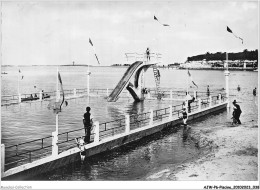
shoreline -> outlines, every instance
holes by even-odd
[[[192,137],[197,143],[200,148],[207,147],[207,150],[197,157],[186,161],[177,165],[167,165],[160,169],[148,175],[145,180],[180,181],[258,181],[258,123],[251,123],[227,127],[223,126],[217,129],[213,129],[207,128],[200,130],[200,134],[196,134]]]

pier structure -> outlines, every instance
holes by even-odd
[[[75,130],[59,133],[56,131],[49,136],[15,145],[1,145],[2,160],[1,167],[2,177],[3,179],[22,178],[27,178],[47,172],[75,161],[80,160],[79,152],[80,151],[75,142],[75,138],[81,137],[84,132],[84,128],[80,128]],[[86,153],[86,159],[91,156],[107,151],[138,140],[155,133],[168,127],[178,127],[183,122],[181,118],[182,114],[183,104],[177,105],[170,105],[167,107],[157,110],[150,110],[149,112],[140,114],[126,115],[115,120],[102,123],[95,121],[91,136],[92,142],[85,145]],[[199,98],[194,102],[192,104],[190,113],[188,113],[188,122],[200,117],[225,110],[228,104],[226,96],[221,96],[220,100],[218,96],[211,96],[204,98]]]

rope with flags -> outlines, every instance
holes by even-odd
[[[19,70],[19,76],[22,75],[21,80],[25,77],[24,76],[22,73],[20,69]]]
[[[94,46],[90,38],[89,37],[89,42],[91,45],[93,49],[95,56],[97,60],[98,64],[100,64],[99,60],[96,54]]]
[[[154,14],[154,20],[155,20],[163,26],[169,26],[171,25],[161,23]]]
[[[188,75],[190,80],[193,84],[195,86],[198,88],[198,87],[195,82],[194,82],[192,77],[188,69]]]
[[[23,80],[24,76],[21,71],[22,70],[18,69],[18,82],[17,80],[18,84],[18,94],[20,94],[20,80]],[[22,75],[22,76],[21,77],[21,75]]]
[[[243,39],[240,37],[234,34],[231,29],[227,26],[227,31],[233,34],[234,36],[242,41],[242,45],[243,43]]]

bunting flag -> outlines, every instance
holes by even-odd
[[[97,60],[98,64],[100,64],[99,60],[96,54],[94,46],[90,38],[89,37],[89,42],[91,45],[93,49],[95,56]]]
[[[242,41],[242,45],[243,43],[243,39],[240,37],[234,34],[231,29],[227,26],[227,31],[233,34],[234,36]]]
[[[92,47],[93,45],[93,44],[90,38],[89,37],[89,42],[91,45]]]
[[[64,101],[64,92],[61,78],[59,71],[58,73],[58,77],[60,84],[62,95],[62,103],[61,101],[60,107],[60,109]]]
[[[196,87],[198,88],[198,87],[193,80],[191,75],[188,69],[188,74],[189,78]]]
[[[62,100],[60,101],[54,100],[49,103],[47,107],[49,109],[53,109],[53,110],[57,115],[60,111],[61,113],[61,108],[64,102],[65,98],[64,89],[63,91],[63,86],[60,74],[58,71],[58,80],[59,82],[62,95]],[[65,100],[65,106],[69,105],[68,104],[67,100],[66,102]]]
[[[162,24],[157,18],[154,14],[154,20],[155,20],[159,23],[164,26],[171,26],[167,24]]]
[[[21,81],[24,77],[20,69],[19,70],[19,75],[22,75],[21,79]]]

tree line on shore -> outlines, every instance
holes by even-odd
[[[220,60],[221,61],[226,60],[226,52],[222,52],[212,53],[206,52],[208,53],[204,54],[193,56],[187,58],[187,61],[201,61],[205,59],[206,59],[206,61]],[[257,48],[256,50],[248,51],[246,48],[243,52],[233,53],[228,53],[228,60],[258,60],[258,52]]]

